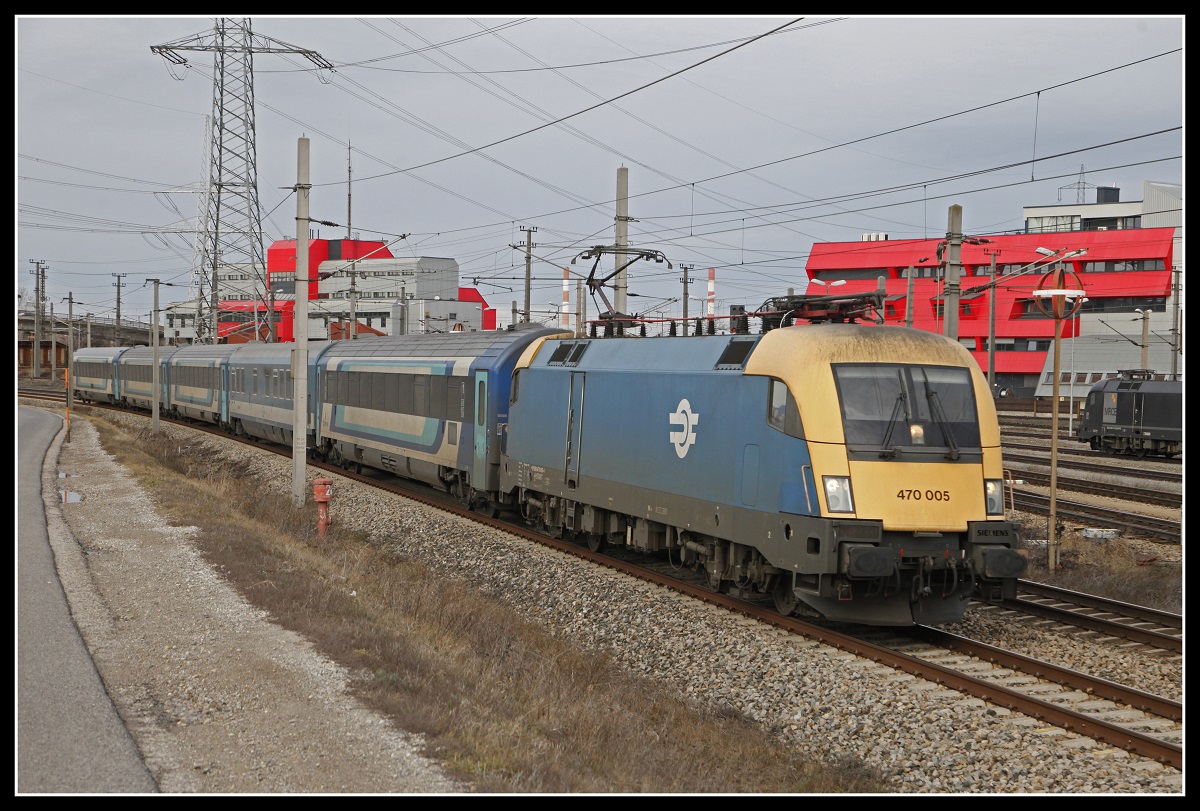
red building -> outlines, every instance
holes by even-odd
[[[1060,264],[1077,274],[1086,292],[1081,318],[1107,313],[1132,313],[1135,308],[1162,312],[1171,293],[1174,228],[1156,228],[1015,234],[966,238],[960,249],[960,285],[958,339],[970,350],[984,372],[988,371],[989,320],[993,297],[988,287],[993,259],[996,270],[994,333],[996,341],[994,377],[998,388],[1012,388],[1031,395],[1051,350],[1055,322],[1041,313],[1032,294],[1044,274]],[[945,239],[867,241],[814,244],[806,268],[810,281],[809,294],[822,293],[821,284],[841,283],[828,292],[860,293],[875,290],[882,276],[885,287],[885,323],[904,325],[909,318],[914,328],[944,333]],[[1063,338],[1078,335],[1078,320],[1064,322]]]
[[[359,293],[369,295],[366,282],[383,280],[383,287],[395,286],[396,301],[385,301],[383,294],[356,300],[359,314],[371,308],[395,312],[398,304],[406,308],[415,303],[441,326],[450,331],[476,327],[449,316],[457,309],[477,313],[480,330],[496,329],[496,313],[476,289],[459,287],[457,262],[445,259],[398,260],[382,241],[309,239],[308,244],[308,283],[309,316],[325,311],[330,336],[348,334],[348,288],[357,282]],[[219,339],[233,343],[269,339],[266,311],[273,305],[278,342],[294,341],[294,302],[297,249],[295,240],[278,240],[267,249],[267,285],[275,293],[265,302],[253,299],[228,299],[220,301]],[[356,334],[394,334],[360,322]],[[413,263],[436,265],[435,269],[414,270]],[[348,266],[354,269],[353,279],[344,272]],[[391,319],[401,321],[409,332],[408,319]],[[402,270],[398,263],[408,263]]]

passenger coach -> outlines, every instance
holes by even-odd
[[[319,405],[316,442],[318,455],[345,466],[378,468],[442,488],[484,509],[492,509],[492,495],[497,489],[502,433],[507,422],[512,370],[529,344],[562,331],[541,327],[528,327],[504,332],[458,333],[385,337],[334,342],[318,357]]]
[[[201,421],[224,425],[228,424],[228,362],[231,355],[244,345],[200,345],[181,348],[172,355],[168,366],[170,377],[168,408],[182,416]]]
[[[117,363],[119,359],[130,348],[106,347],[90,347],[76,349],[73,355],[73,376],[70,382],[74,397],[82,402],[97,402],[111,404],[119,403],[120,389]]]
[[[123,352],[117,362],[120,380],[120,401],[130,407],[152,409],[155,395],[154,388],[154,348],[138,345]],[[166,404],[169,379],[169,361],[177,350],[173,347],[159,347],[159,389],[157,393],[158,404]]]

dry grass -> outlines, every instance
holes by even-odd
[[[249,600],[355,674],[355,690],[365,704],[394,719],[399,727],[425,734],[429,753],[485,793],[870,793],[890,791],[863,763],[813,764],[743,716],[684,701],[671,686],[622,672],[606,654],[577,650],[522,619],[503,604],[459,582],[442,579],[419,564],[397,558],[334,525],[318,545],[308,511],[292,507],[289,498],[260,491],[235,465],[216,468],[174,443],[137,436],[97,418],[103,444],[150,489],[161,511],[176,522],[201,528],[196,540],[205,557]]]
[[[1077,533],[1067,532],[1062,540],[1060,568],[1053,577],[1049,576],[1045,545],[1031,550],[1028,578],[1063,588],[1099,595],[1125,602],[1180,614],[1183,610],[1183,590],[1182,565],[1155,564],[1140,566],[1139,561],[1146,557],[1144,553],[1119,539],[1100,541],[1084,538]],[[1040,528],[1041,537],[1046,535],[1044,519]],[[1033,537],[1026,531],[1025,537]]]

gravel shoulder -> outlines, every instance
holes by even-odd
[[[190,529],[172,527],[155,514],[146,492],[99,446],[96,430],[84,419],[73,420],[70,444],[60,434],[47,455],[42,480],[50,540],[72,612],[116,706],[133,735],[161,793],[387,793],[438,794],[470,791],[446,777],[436,763],[420,756],[421,738],[394,728],[389,721],[361,707],[347,693],[347,673],[314,651],[304,639],[272,623],[267,615],[247,603],[202,560],[188,541]]]

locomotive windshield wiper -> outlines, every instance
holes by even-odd
[[[949,423],[941,404],[938,392],[930,387],[928,379],[924,381],[926,398],[930,405],[930,409],[934,419],[937,423],[950,450],[945,457],[949,460],[957,460],[960,454]]]
[[[902,372],[897,372],[900,376],[900,387],[886,431],[881,444],[884,448],[878,456],[882,459],[893,459],[897,453],[898,447],[890,447],[890,443],[897,421],[902,409],[906,419],[909,414],[906,391]]]

